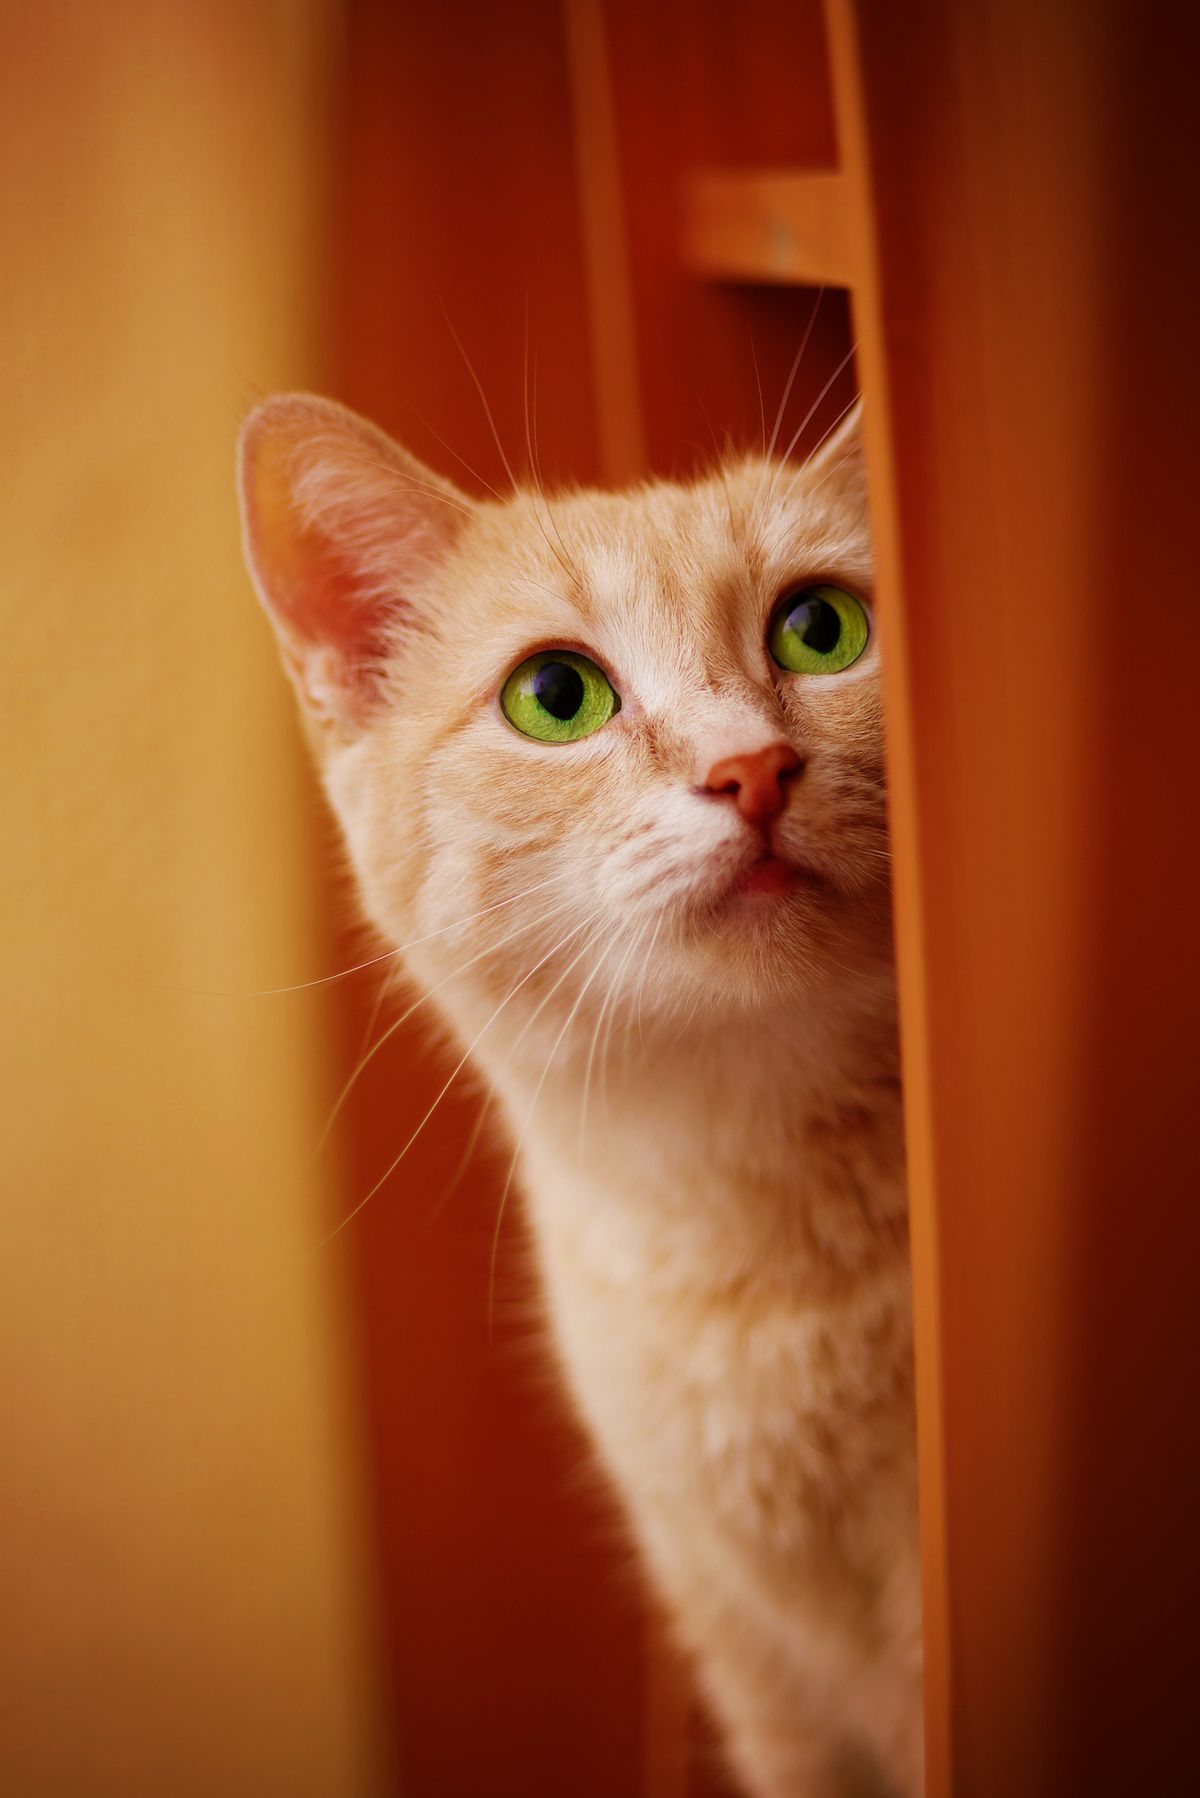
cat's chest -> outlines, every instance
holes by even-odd
[[[799,1507],[863,1488],[865,1476],[907,1441],[911,1408],[911,1318],[907,1258],[903,1242],[886,1231],[874,1254],[831,1268],[805,1214],[831,1195],[793,1191],[794,1228],[746,1229],[733,1208],[771,1197],[762,1190],[694,1193],[695,1205],[656,1210],[648,1193],[645,1208],[534,1156],[528,1167],[529,1196],[555,1336],[590,1424],[622,1477],[667,1500],[683,1485],[707,1492],[709,1505],[737,1520],[769,1514],[780,1528],[791,1527],[779,1500],[790,1492]]]

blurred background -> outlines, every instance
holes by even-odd
[[[323,1141],[334,1098],[393,1013],[355,909],[238,545],[232,449],[244,413],[268,391],[314,387],[361,409],[473,493],[537,461],[548,484],[685,472],[726,441],[814,444],[863,381],[883,629],[917,1320],[930,1798],[1033,1798],[1200,1790],[1195,1708],[1200,1228],[1195,1147],[1195,757],[1197,402],[1196,23],[1112,0],[448,0],[0,0],[0,434],[3,1104],[0,1175],[0,1787],[6,1797],[718,1798],[723,1778],[538,1341],[526,1244],[510,1207],[490,1293],[491,1244],[506,1167],[457,1086],[369,1204],[348,1222],[439,1092],[449,1065],[424,1031],[404,1029],[369,1063]]]
[[[490,1247],[505,1166],[469,1149],[479,1102],[454,1092],[367,1209],[327,1240],[396,1154],[449,1071],[415,1026],[371,1062],[323,1149],[321,1131],[339,1087],[391,1016],[376,970],[325,981],[368,954],[265,625],[241,567],[231,468],[239,420],[265,392],[314,387],[365,411],[469,490],[482,492],[537,456],[548,484],[681,471],[770,427],[805,328],[813,328],[782,427],[813,443],[852,395],[846,294],[814,284],[723,286],[684,251],[686,184],[706,168],[831,167],[833,126],[820,7],[759,0],[740,8],[537,0],[439,7],[354,0],[50,0],[0,8],[2,327],[6,653],[3,659],[5,1078],[0,1589],[0,1790],[14,1794],[597,1794],[721,1790],[712,1747],[689,1721],[681,1682],[643,1609],[630,1555],[539,1349],[520,1223],[506,1222],[489,1322]],[[770,105],[777,58],[793,71],[786,108]],[[770,253],[791,282],[784,227]]]

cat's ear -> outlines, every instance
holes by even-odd
[[[451,549],[472,508],[468,499],[365,421],[331,401],[299,394],[273,397],[260,404],[245,422],[239,444],[239,485],[246,559],[257,593],[278,635],[283,659],[307,713],[317,725],[342,737],[352,736],[369,720],[381,699],[383,668],[411,617],[412,602]]]
[[[805,470],[814,486],[834,490],[846,503],[859,507],[865,512],[867,503],[866,469],[863,436],[863,402],[861,395],[807,463]]]

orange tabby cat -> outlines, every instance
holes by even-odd
[[[248,563],[301,700],[369,913],[495,1089],[517,1148],[555,1342],[577,1402],[625,1504],[641,1552],[691,1654],[747,1791],[764,1798],[921,1789],[920,1638],[909,1273],[890,922],[878,641],[870,611],[871,557],[857,416],[805,467],[739,461],[692,485],[652,484],[624,494],[519,492],[495,504],[471,500],[333,403],[293,395],[261,404],[242,434],[241,477]]]

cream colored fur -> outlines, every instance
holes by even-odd
[[[260,407],[244,434],[243,489],[250,568],[282,638],[369,913],[491,1082],[517,1147],[555,1341],[569,1384],[724,1733],[746,1791],[767,1798],[921,1789],[920,1642],[909,1277],[891,945],[877,635],[854,667],[831,677],[785,675],[764,649],[770,609],[787,586],[825,578],[870,598],[871,555],[855,420],[806,468],[738,462],[693,485],[658,484],[620,495],[520,491],[504,503],[472,503],[338,407],[296,396]],[[616,718],[581,744],[543,746],[516,733],[496,703],[501,680],[526,653],[558,645],[590,654],[607,670],[623,701]],[[787,894],[729,897],[762,842],[730,802],[700,789],[713,762],[782,740],[805,757],[771,844],[810,873]]]

